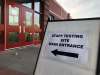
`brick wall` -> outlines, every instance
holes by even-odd
[[[54,0],[49,0],[49,10],[51,14],[52,14],[59,19],[68,19],[68,14],[58,3]]]
[[[55,18],[55,20],[64,19],[70,19],[70,14],[65,11],[55,0],[41,0],[40,10],[41,14],[40,21],[40,27],[42,30],[41,34],[40,32],[41,40],[42,40],[44,36],[45,28],[47,24],[48,18],[49,15],[53,15]]]

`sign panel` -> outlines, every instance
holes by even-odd
[[[41,49],[39,57],[34,75],[96,75],[96,71],[98,51],[98,46],[100,27],[100,19],[81,19],[81,20],[63,21],[59,21],[49,22],[46,30],[45,37],[43,43],[41,47]]]
[[[45,50],[47,50],[46,56],[47,58],[56,59],[60,61],[71,63],[75,63],[86,64],[88,60],[88,38],[86,34],[87,33],[76,33],[72,32],[74,33],[62,32],[64,33],[56,32],[51,32],[53,33],[48,33],[48,37],[46,38],[48,38],[47,43],[45,47]]]

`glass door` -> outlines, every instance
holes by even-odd
[[[34,17],[33,10],[30,8],[23,6],[22,13],[23,18],[22,19],[22,26],[23,30],[22,28],[23,31],[22,31],[25,36],[25,40],[24,44],[26,45],[33,44],[33,40],[34,26]]]
[[[7,27],[6,31],[7,39],[6,38],[7,44],[7,48],[11,48],[21,46],[22,41],[24,41],[24,38],[22,35],[22,26],[21,21],[22,21],[21,17],[23,16],[21,16],[22,6],[19,4],[12,3],[14,4],[10,3],[8,4],[7,5],[7,24],[6,29]],[[23,38],[23,39],[20,39],[20,37]]]
[[[8,13],[7,25],[8,23],[7,28],[7,48],[11,48],[16,47],[28,45],[33,43],[33,36],[34,28],[33,21],[34,23],[33,17],[34,19],[33,14],[33,10],[30,8],[23,6],[25,5],[19,4],[8,4],[8,10],[6,11],[8,11],[7,15]]]

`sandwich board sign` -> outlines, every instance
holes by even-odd
[[[40,51],[39,57],[37,63],[36,68],[34,72],[34,75],[97,75],[97,67],[99,51],[99,41],[100,23],[100,19],[96,18],[88,19],[77,19],[58,21],[54,21],[48,22],[47,29],[46,27],[45,35]]]

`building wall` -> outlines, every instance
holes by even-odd
[[[59,19],[68,19],[67,15],[69,14],[54,0],[49,0],[49,13],[53,14],[53,15]]]
[[[63,9],[55,0],[41,0],[40,11],[41,12],[40,23],[41,24],[40,27],[42,30],[41,34],[40,32],[41,40],[43,40],[45,29],[45,28],[47,24],[48,19],[52,20],[66,19],[70,19],[70,14]],[[51,16],[51,19],[50,18]]]

